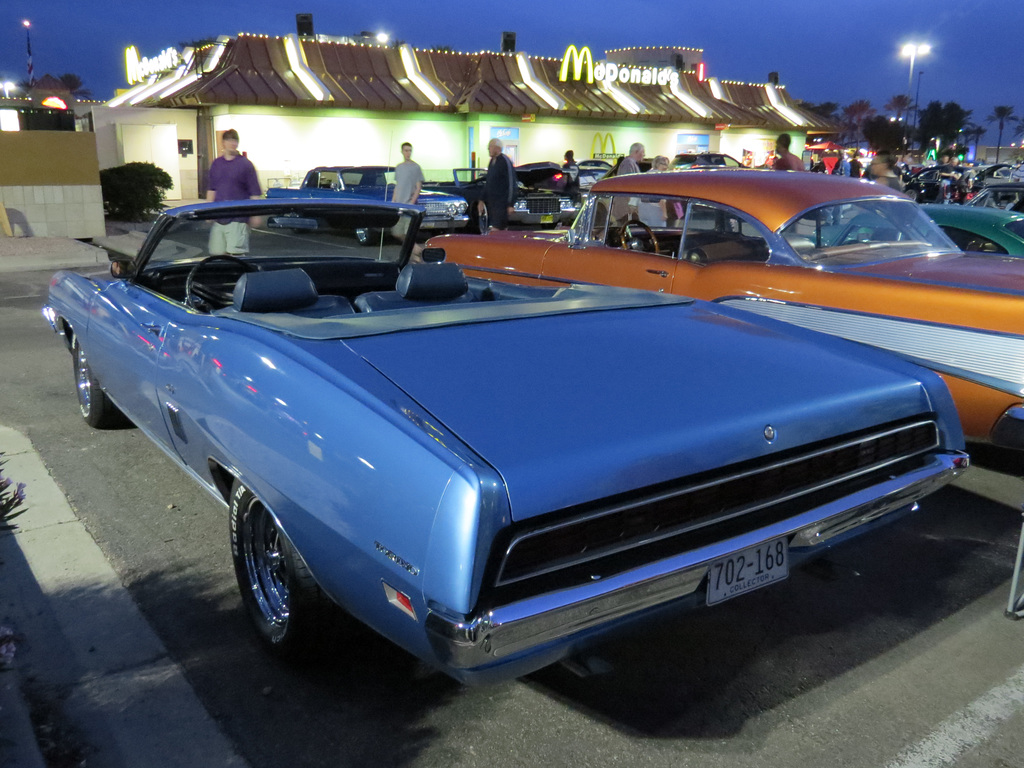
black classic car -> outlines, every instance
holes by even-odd
[[[536,163],[516,167],[518,191],[509,220],[510,226],[543,227],[572,224],[579,209],[579,204],[570,195],[543,187],[557,174],[561,174],[561,167],[554,163]],[[468,202],[470,221],[467,231],[486,233],[488,228],[486,210],[481,217],[477,204],[483,197],[485,185],[486,169],[478,168],[461,168],[452,170],[450,178],[442,172],[428,172],[428,178],[423,186],[424,190],[443,192],[463,197]]]

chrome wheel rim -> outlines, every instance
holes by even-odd
[[[272,516],[258,500],[252,498],[248,505],[242,527],[242,541],[243,555],[251,593],[264,620],[270,624],[281,626],[286,625],[289,615],[289,593],[287,585],[287,565],[282,548],[283,541],[279,530]]]
[[[91,378],[87,360],[83,350],[79,346],[77,354],[77,378],[76,385],[80,409],[84,417],[89,417],[91,410]]]

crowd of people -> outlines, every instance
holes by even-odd
[[[897,157],[887,151],[879,151],[862,161],[860,150],[839,148],[812,155],[809,169],[802,158],[791,152],[791,135],[782,133],[762,167],[784,172],[812,172],[868,179],[903,192],[911,169],[905,157]],[[253,164],[238,150],[239,138],[237,131],[229,128],[222,136],[222,155],[211,164],[207,201],[238,200],[262,196]],[[506,230],[517,192],[516,171],[500,140],[495,138],[488,143],[489,158],[483,197],[477,204],[481,213],[486,212],[490,229]],[[952,154],[944,153],[935,165],[941,189],[937,199],[942,202],[964,202],[971,195],[974,170],[955,164]],[[400,146],[404,160],[395,167],[394,202],[416,204],[424,183],[423,169],[412,159],[412,144],[407,141]],[[622,197],[614,202],[620,209],[610,211],[614,219],[638,218],[651,225],[665,226],[666,222],[675,218],[666,201],[654,202]],[[646,147],[635,141],[607,175],[612,176],[645,172],[660,173],[670,170],[670,158],[660,155],[645,161]],[[211,236],[210,253],[239,254],[248,251],[248,222],[244,219],[224,221]],[[580,196],[580,168],[571,149],[564,153],[565,190],[578,200]],[[1024,163],[1014,170],[1024,180]],[[394,238],[404,239],[406,232],[392,231]],[[744,152],[744,162],[751,158],[750,153]]]

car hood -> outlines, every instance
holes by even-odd
[[[545,163],[516,167],[516,174],[519,181],[529,187],[547,181],[557,174],[562,173],[562,168],[558,165],[554,163]]]
[[[899,278],[922,282],[941,284],[974,289],[1024,294],[1024,258],[994,254],[949,252],[900,259],[846,268],[837,271],[883,278]]]
[[[776,323],[749,319],[748,314],[699,302],[689,305],[570,314],[348,339],[345,344],[392,381],[501,474],[506,485],[514,518],[519,520],[645,486],[719,468],[931,410],[919,369],[870,349]],[[778,435],[770,444],[764,434],[770,424]]]

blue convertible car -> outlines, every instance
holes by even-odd
[[[178,207],[159,218],[135,259],[115,262],[104,276],[60,272],[53,278],[45,314],[71,351],[80,413],[98,428],[128,418],[226,507],[235,568],[244,604],[268,646],[284,654],[300,654],[337,606],[425,661],[465,682],[485,682],[520,675],[559,660],[616,630],[686,607],[717,603],[785,579],[792,565],[904,511],[967,467],[958,419],[946,388],[936,375],[869,348],[685,297],[595,286],[527,287],[470,279],[431,248],[409,265],[410,239],[368,249],[355,236],[359,228],[417,230],[421,207],[291,199]]]

